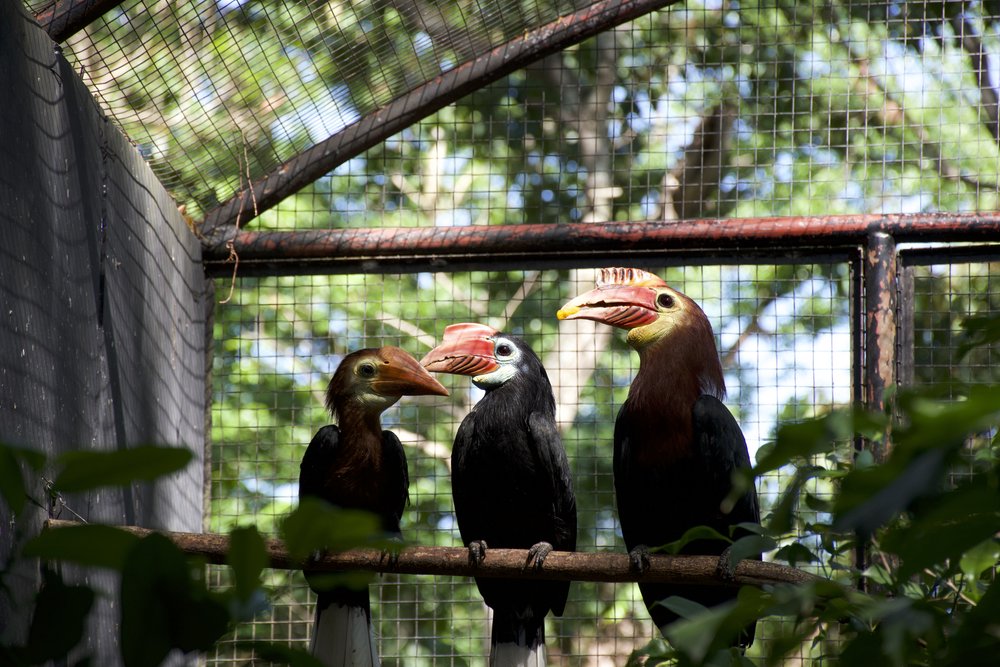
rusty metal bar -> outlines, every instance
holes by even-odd
[[[55,3],[37,13],[34,18],[48,34],[52,40],[58,43],[63,42],[77,32],[81,30],[105,13],[122,4],[124,0],[59,0]]]
[[[851,271],[850,278],[851,302],[850,307],[852,400],[854,405],[863,405],[865,393],[865,327],[862,315],[865,311],[865,264],[862,247],[858,247],[851,258],[850,267]],[[870,549],[870,540],[858,539],[854,549],[855,566],[859,572],[865,571],[869,563]],[[856,433],[853,440],[855,457],[866,448],[866,440]],[[867,590],[868,578],[860,577],[858,584],[862,590]]]
[[[908,215],[871,215],[581,224],[317,230],[280,232],[232,231],[228,240],[206,241],[202,251],[207,271],[213,275],[232,274],[230,245],[238,258],[240,275],[261,274],[360,271],[455,270],[459,266],[502,264],[558,266],[560,262],[587,260],[599,265],[628,258],[704,255],[741,261],[755,254],[782,254],[786,259],[819,252],[850,251],[866,244],[870,234],[885,233],[901,242],[1000,241],[1000,213],[974,214],[937,213]]]
[[[864,298],[864,363],[863,396],[864,405],[870,410],[881,411],[886,410],[886,392],[896,385],[898,266],[897,239],[885,231],[877,230],[870,233],[865,244],[862,261]],[[882,441],[864,439],[860,445],[870,451],[877,463],[884,463],[891,449],[891,427],[882,432]],[[858,535],[856,558],[859,571],[866,569],[871,561],[872,544],[869,536]]]
[[[886,408],[885,397],[886,391],[896,385],[896,313],[898,288],[896,239],[885,231],[875,231],[869,236],[864,255],[865,320],[865,404],[869,409],[881,411]],[[883,462],[888,453],[890,444],[886,441],[868,444],[877,462]]]
[[[347,160],[464,96],[510,73],[613,27],[674,3],[679,0],[602,0],[580,11],[567,15],[518,37],[419,86],[275,168],[227,201],[206,214],[202,227],[204,236],[213,237],[226,228],[245,225],[248,221],[316,180]]]
[[[897,253],[898,257],[897,262],[898,283],[897,320],[897,356],[896,360],[897,384],[901,387],[913,386],[915,378],[915,318],[914,314],[915,296],[915,269],[903,253]]]

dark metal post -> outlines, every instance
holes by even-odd
[[[896,352],[897,263],[896,242],[890,234],[883,232],[874,232],[869,235],[864,253],[865,361],[864,398],[865,405],[871,410],[885,410],[885,393],[896,384]],[[891,445],[886,439],[881,443],[873,444],[872,451],[876,461],[882,462],[888,454]]]
[[[892,235],[881,231],[872,231],[867,238],[861,261],[863,289],[863,339],[855,344],[863,342],[863,366],[860,392],[863,404],[869,409],[881,411],[886,409],[886,392],[896,384],[896,350],[897,262],[896,241]],[[891,448],[891,430],[887,428],[880,443],[858,438],[856,447],[869,449],[877,463],[884,461]],[[859,534],[855,553],[856,567],[862,572],[870,562],[871,541]],[[863,589],[868,589],[866,578],[858,581]]]
[[[866,326],[861,314],[865,312],[865,271],[864,247],[859,245],[859,249],[851,261],[851,306],[850,311],[852,360],[851,367],[852,389],[852,401],[857,407],[865,404],[865,336]],[[865,570],[869,561],[868,541],[859,539],[854,550],[855,568],[860,572]],[[855,435],[853,441],[855,456],[866,448],[866,442],[862,437]],[[859,578],[858,582],[861,589],[866,590],[867,579]]]

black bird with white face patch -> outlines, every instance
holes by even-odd
[[[550,550],[575,550],[577,527],[576,505],[567,457],[555,421],[555,402],[548,377],[537,355],[524,341],[484,325],[464,323],[447,326],[442,343],[420,361],[429,371],[468,375],[486,394],[463,420],[456,435],[452,455],[453,498],[460,532],[473,560],[481,562],[489,547],[529,549],[529,565],[540,568]],[[544,620],[548,612],[563,614],[570,582],[476,579],[481,595],[494,612],[490,665],[544,665]]]

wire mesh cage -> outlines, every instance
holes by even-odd
[[[297,502],[298,461],[314,432],[329,420],[322,407],[322,392],[338,362],[349,350],[387,344],[400,345],[418,357],[430,349],[448,323],[479,320],[526,339],[553,370],[554,379],[564,440],[573,470],[580,526],[578,549],[585,551],[623,549],[614,509],[610,451],[613,422],[638,363],[621,338],[600,333],[601,344],[594,346],[594,327],[562,333],[553,315],[572,289],[587,285],[568,276],[576,271],[517,271],[347,275],[241,279],[237,301],[218,307],[216,324],[219,349],[215,371],[212,531],[223,531],[246,521],[268,530]],[[849,265],[835,264],[699,266],[659,270],[671,283],[700,301],[713,323],[726,369],[731,403],[742,424],[752,451],[771,437],[779,421],[819,414],[852,399]],[[380,577],[374,597],[381,626],[381,656],[384,661],[476,664],[488,644],[486,608],[468,579]],[[449,471],[451,442],[461,419],[480,395],[465,378],[444,379],[453,395],[445,404],[434,398],[405,399],[382,419],[403,441],[410,467],[410,503],[404,518],[404,537],[420,545],[462,546],[452,508]],[[558,664],[615,662],[654,636],[633,585],[576,583],[563,618],[551,621],[549,658]],[[281,573],[272,613],[255,632],[306,641],[312,617],[302,612],[309,591],[300,576]],[[760,491],[766,509],[786,482],[781,471],[763,479]],[[247,657],[223,646],[216,655],[219,662]],[[558,358],[576,358],[575,366],[554,368]],[[255,392],[227,390],[250,382]]]

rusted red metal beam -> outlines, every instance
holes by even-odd
[[[567,15],[518,37],[419,86],[275,168],[227,201],[206,213],[202,229],[205,236],[214,237],[222,230],[236,225],[243,226],[250,220],[329,172],[342,163],[460,98],[540,59],[578,43],[603,31],[679,1],[675,0],[601,0],[580,11]]]
[[[869,235],[864,251],[863,268],[864,273],[865,343],[864,357],[865,369],[865,404],[869,409],[880,411],[885,409],[885,392],[896,384],[897,296],[898,292],[897,264],[898,260],[896,238],[883,231],[878,231]],[[868,443],[877,462],[883,462],[889,453],[890,444],[887,439],[879,443]]]
[[[59,0],[53,4],[37,13],[34,18],[54,42],[61,43],[80,30],[84,28],[100,16],[123,3],[123,0]]]
[[[863,401],[868,409],[882,412],[886,406],[886,391],[896,384],[898,289],[898,255],[896,238],[884,231],[879,230],[869,233],[862,251],[861,270],[862,271],[864,324],[863,375]],[[869,450],[877,463],[884,463],[891,449],[891,429],[885,429],[882,440],[863,438],[860,447]],[[872,543],[867,537],[859,536],[855,553],[856,566],[863,571],[870,563]]]
[[[409,263],[442,267],[457,262],[513,262],[641,252],[739,254],[844,250],[864,245],[872,233],[888,234],[898,243],[915,242],[1000,241],[1000,213],[980,214],[930,213],[926,214],[767,218],[590,224],[577,224],[316,230],[280,232],[239,231],[222,240],[206,243],[202,254],[209,272],[231,273],[229,240],[242,266],[263,262],[279,270],[281,262],[306,262],[329,270],[339,264],[373,267],[383,261],[397,266]]]

